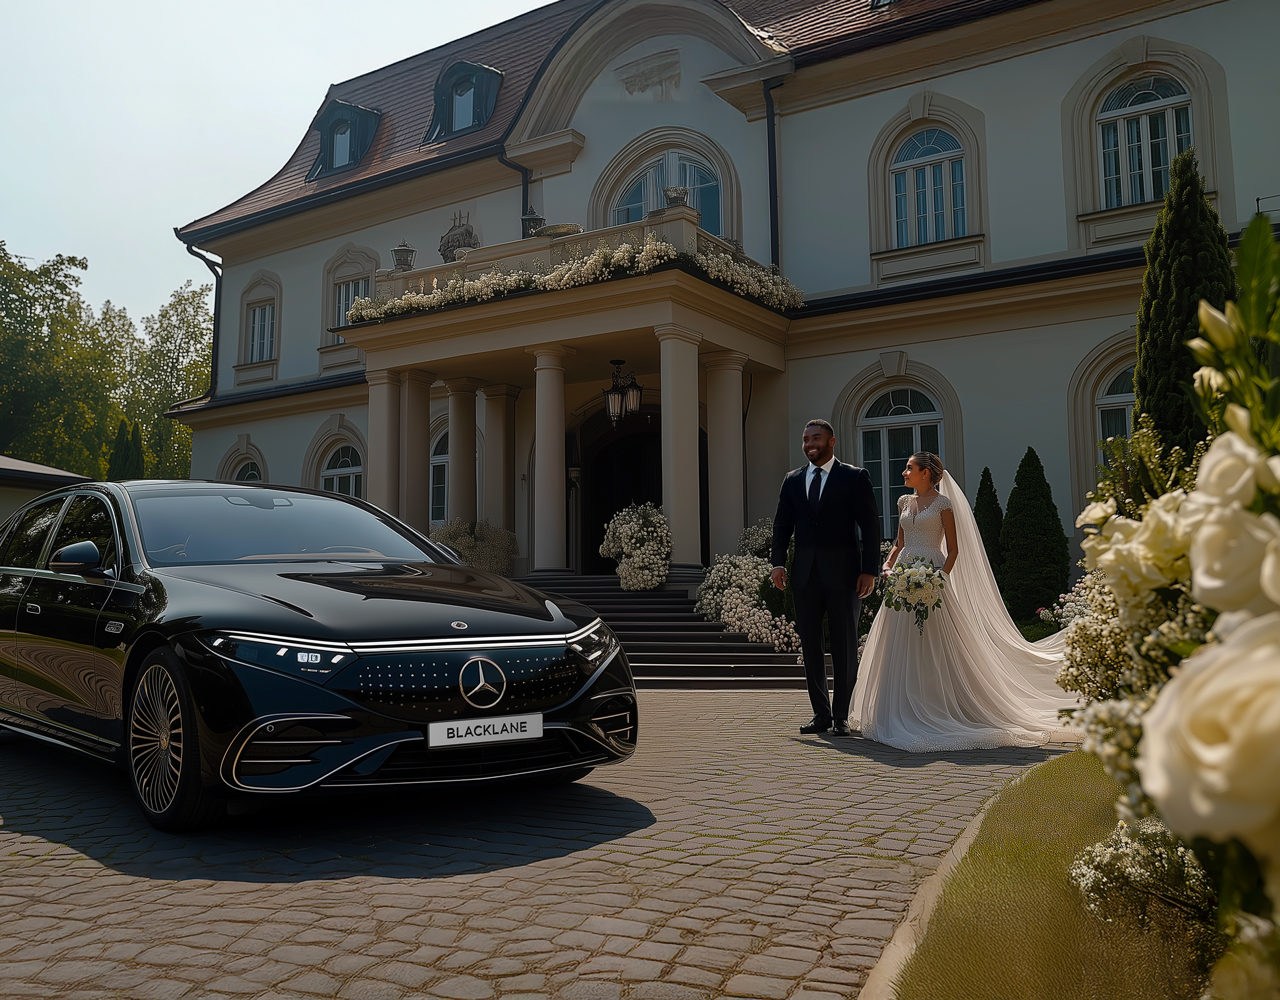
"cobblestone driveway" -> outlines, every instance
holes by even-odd
[[[430,793],[277,805],[206,835],[158,834],[138,817],[122,774],[17,738],[0,738],[0,995],[71,998],[286,997],[625,1000],[681,1000],[720,996],[825,1000],[855,996],[919,883],[996,788],[1052,751],[1018,749],[914,756],[859,740],[801,738],[795,728],[808,717],[800,692],[643,692],[640,753],[630,763],[597,771],[578,785],[549,792],[482,791],[444,798]]]

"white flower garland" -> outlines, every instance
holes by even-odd
[[[722,622],[728,630],[745,634],[749,641],[772,644],[778,652],[793,652],[799,650],[799,639],[793,622],[783,616],[776,616],[762,605],[759,595],[760,587],[770,575],[771,565],[768,559],[749,554],[721,554],[716,557],[699,589],[695,611],[709,620]],[[760,525],[745,529],[739,543],[740,550],[760,541]]]
[[[606,527],[604,540],[599,548],[600,555],[617,561],[617,573],[623,590],[639,591],[655,589],[665,581],[669,569],[672,541],[669,525],[661,509],[651,502],[640,505],[631,505],[615,514]]]
[[[650,233],[640,248],[625,242],[612,249],[602,238],[594,251],[545,270],[504,270],[499,263],[491,270],[469,278],[456,271],[443,285],[433,276],[430,291],[423,285],[394,299],[358,298],[347,313],[349,324],[377,320],[464,303],[478,303],[516,292],[560,290],[604,281],[617,276],[645,274],[680,256],[675,247]],[[711,280],[722,283],[735,293],[777,310],[796,309],[803,303],[803,293],[772,269],[722,253],[709,254],[697,253],[688,256]]]

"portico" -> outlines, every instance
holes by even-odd
[[[661,449],[661,499],[673,533],[672,582],[695,582],[703,568],[702,512],[708,507],[711,552],[731,552],[744,525],[743,373],[782,371],[786,318],[676,265],[642,275],[560,290],[510,295],[485,302],[401,316],[345,328],[346,341],[365,350],[369,388],[368,498],[421,528],[429,527],[430,430],[426,403],[432,384],[443,384],[448,397],[448,519],[488,517],[491,523],[516,531],[530,571],[564,571],[582,566],[575,552],[571,494],[581,467],[579,429],[601,411],[614,357],[625,357],[646,384],[643,401],[648,421],[659,410]],[[504,248],[509,257],[525,256],[532,240],[484,249],[488,267]],[[428,277],[394,273],[383,280],[404,288]],[[478,407],[483,414],[485,448],[482,462],[476,449]],[[700,438],[705,433],[707,497],[701,491]],[[576,237],[589,248],[599,233]],[[590,524],[581,537],[590,545],[589,533],[604,526]],[[477,480],[483,485],[483,510],[477,501]]]

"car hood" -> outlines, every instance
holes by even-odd
[[[428,563],[398,564],[311,563],[242,564],[171,567],[151,570],[171,591],[186,591],[188,620],[208,628],[235,628],[345,641],[361,641],[494,635],[556,635],[572,630],[595,616],[582,606],[544,595],[500,576],[468,567]]]

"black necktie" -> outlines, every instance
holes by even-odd
[[[815,515],[818,511],[821,492],[821,478],[823,471],[820,467],[815,469],[811,481],[808,493],[809,500],[812,510]]]

